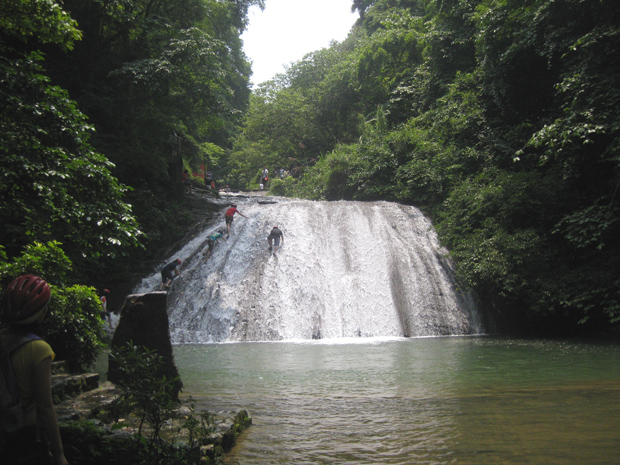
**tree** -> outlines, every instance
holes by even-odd
[[[7,261],[4,251],[0,248],[0,301],[9,283],[18,276],[33,274],[41,277],[47,281],[50,286],[52,294],[48,314],[42,325],[46,335],[46,339],[52,346],[59,360],[65,360],[70,372],[78,372],[91,366],[105,346],[105,336],[101,314],[101,304],[98,296],[93,288],[80,285],[68,285],[71,279],[73,265],[64,252],[58,242],[52,241],[45,244],[35,242],[26,246],[22,254],[11,261]]]
[[[4,170],[0,182],[0,193],[5,200],[0,207],[0,216],[3,226],[0,239],[10,256],[14,256],[33,240],[43,241],[58,240],[66,246],[73,261],[81,267],[85,262],[118,256],[126,246],[136,245],[140,234],[129,205],[123,202],[124,188],[111,174],[112,165],[104,156],[94,151],[88,142],[92,128],[64,90],[51,85],[40,64],[41,57],[36,51],[27,55],[12,59],[5,57],[0,60],[0,79],[4,84],[0,92],[0,162]]]
[[[286,75],[246,120],[254,144],[267,147],[271,142],[269,133],[278,123],[263,126],[255,123],[278,107],[284,96],[299,95],[315,135],[334,134],[326,149],[298,181],[278,184],[279,191],[315,198],[393,199],[423,207],[434,219],[441,239],[451,250],[464,281],[471,284],[488,307],[502,310],[503,329],[541,328],[545,333],[598,332],[620,323],[620,289],[617,271],[620,264],[620,157],[620,94],[618,62],[620,11],[612,0],[529,0],[521,2],[497,0],[460,1],[380,0],[354,2],[353,9],[362,16],[347,40],[291,66]],[[278,137],[290,136],[285,127]]]
[[[1,38],[8,45],[2,49],[3,67],[12,87],[2,87],[5,148],[8,172],[2,183],[3,193],[14,200],[1,212],[9,228],[2,238],[10,255],[17,253],[21,245],[33,239],[62,241],[76,266],[76,272],[90,272],[90,279],[128,250],[123,245],[136,245],[139,234],[134,216],[146,230],[141,242],[155,249],[185,233],[183,219],[190,216],[183,201],[180,177],[182,165],[192,169],[203,163],[212,171],[225,165],[226,151],[248,105],[250,66],[242,50],[240,36],[246,26],[249,6],[265,7],[263,0],[64,0],[61,7],[46,0],[9,2],[2,0]],[[27,176],[19,179],[21,166],[28,166],[28,175],[37,177],[31,184],[45,188],[44,194],[24,185]],[[14,104],[22,122],[10,120]],[[131,260],[141,260],[140,252],[132,252]],[[50,131],[44,125],[57,121]],[[121,274],[116,260],[116,276]]]
[[[230,162],[235,176],[235,182],[242,186],[248,186],[257,183],[262,168],[266,166],[272,170],[283,167],[290,168],[308,165],[308,155],[303,147],[314,145],[311,143],[320,139],[316,137],[315,108],[306,96],[291,89],[285,92],[279,91],[272,100],[272,82],[263,85],[252,97],[243,132],[236,141]]]
[[[71,50],[76,40],[81,39],[81,34],[74,19],[58,4],[50,1],[14,0],[0,0],[0,36],[6,44],[17,41],[23,46],[29,41],[41,44],[53,44],[65,50]]]

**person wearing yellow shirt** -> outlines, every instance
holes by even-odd
[[[21,429],[3,434],[6,439],[4,448],[0,453],[3,463],[14,465],[23,464],[49,464],[49,448],[55,465],[68,465],[64,452],[51,392],[51,365],[55,355],[48,343],[36,336],[40,325],[46,317],[51,293],[48,283],[40,277],[32,275],[24,275],[13,280],[6,289],[0,314],[0,343],[4,349],[18,345],[10,354],[10,359],[15,375],[23,417]],[[43,439],[42,431],[49,442],[49,447]]]

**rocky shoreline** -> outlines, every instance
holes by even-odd
[[[127,419],[121,423],[115,421],[111,412],[121,395],[121,391],[114,382],[116,377],[114,364],[108,368],[108,380],[101,382],[99,373],[72,375],[66,373],[62,362],[54,363],[52,379],[52,391],[65,448],[81,449],[94,447],[105,442],[106,447],[118,450],[126,450],[135,443],[137,434],[148,435],[149,425],[138,425]],[[135,345],[146,347],[157,352],[165,361],[163,374],[172,379],[177,372],[174,362],[170,340],[166,305],[167,297],[164,291],[128,296],[121,311],[121,318],[112,339],[111,347],[121,347],[130,341]],[[172,417],[160,432],[160,436],[175,447],[185,447],[191,440],[192,433],[187,426],[187,419],[192,416],[203,420],[200,453],[203,463],[217,460],[233,447],[240,433],[252,424],[252,420],[246,410],[219,412],[195,411],[190,399],[180,403]],[[85,445],[83,441],[85,434],[76,433],[76,429],[83,431],[85,424],[91,433],[96,430],[96,439]],[[180,391],[183,383],[179,380],[175,387]]]
[[[137,426],[125,426],[119,429],[115,429],[112,423],[106,420],[111,409],[118,398],[120,391],[113,383],[107,381],[74,397],[67,398],[56,405],[56,409],[64,442],[66,447],[72,447],[71,440],[67,441],[72,435],[71,431],[76,422],[90,422],[93,428],[97,428],[108,444],[117,444],[112,446],[122,450],[128,448],[122,444],[135,442],[135,436],[138,431]],[[210,421],[209,435],[206,439],[207,444],[201,447],[201,454],[213,461],[221,457],[235,445],[237,438],[241,432],[251,425],[252,421],[246,410],[222,412],[192,412],[196,414],[206,413]],[[183,425],[183,421],[192,411],[190,406],[181,403],[174,418],[161,434],[178,447],[182,447],[188,443],[189,432]],[[55,380],[55,391],[59,391],[69,377],[65,377],[63,381]],[[68,388],[73,391],[75,386]],[[87,374],[91,380],[92,374]]]

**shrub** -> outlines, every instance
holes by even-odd
[[[94,363],[98,355],[107,345],[103,342],[106,338],[103,328],[104,322],[101,316],[102,309],[98,296],[93,288],[85,286],[76,285],[65,289],[52,286],[52,297],[49,314],[44,324],[47,330],[47,340],[54,350],[58,359],[65,360],[69,371],[76,372],[87,368]]]
[[[47,340],[55,351],[58,360],[65,360],[70,371],[76,372],[91,365],[105,346],[104,342],[105,336],[101,314],[101,306],[98,296],[93,288],[79,285],[64,287],[72,265],[57,241],[51,241],[46,244],[36,242],[27,246],[21,256],[8,263],[4,254],[0,254],[0,300],[9,283],[17,277],[26,274],[38,275],[49,283],[52,293],[48,316],[42,325]]]

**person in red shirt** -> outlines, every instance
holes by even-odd
[[[230,231],[233,220],[234,214],[237,213],[245,218],[248,218],[236,209],[237,205],[236,204],[232,204],[230,208],[226,211],[225,216],[225,220],[227,229],[228,237],[230,236]]]

